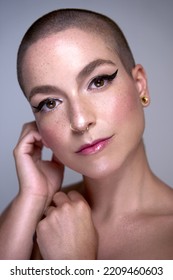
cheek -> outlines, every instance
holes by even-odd
[[[119,116],[119,121],[124,121],[124,119],[129,120],[129,118],[133,118],[137,116],[139,112],[141,112],[139,105],[138,99],[136,98],[135,94],[132,94],[127,92],[127,94],[123,96],[122,97],[120,101],[121,105],[122,106],[118,106],[117,111],[118,111],[117,115]]]
[[[43,143],[46,147],[52,149],[50,150],[54,151],[55,146],[57,151],[58,152],[62,150],[62,147],[65,142],[65,135],[66,135],[64,127],[61,123],[57,123],[56,121],[50,121],[46,120],[48,121],[37,122],[38,129],[40,134],[42,138]],[[63,138],[63,142],[62,140]]]
[[[142,112],[140,104],[139,99],[135,91],[131,89],[126,89],[122,90],[121,88],[121,91],[113,93],[111,98],[107,101],[109,101],[107,105],[107,110],[105,110],[105,114],[110,116],[110,121],[111,123],[114,118],[114,124],[115,122],[118,126],[123,123],[128,122],[132,119],[134,120],[137,116],[139,116]]]

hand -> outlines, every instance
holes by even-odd
[[[41,137],[39,133],[35,121],[24,125],[19,141],[14,151],[14,154],[19,182],[20,188],[20,192],[25,194],[28,196],[32,196],[36,197],[43,198],[45,207],[47,207],[51,201],[53,196],[60,188],[62,183],[64,167],[53,155],[52,161],[42,161],[41,156],[43,146]]]
[[[39,248],[43,258],[44,259],[68,260],[83,259],[96,259],[97,249],[97,236],[95,228],[93,223],[91,214],[91,210],[89,206],[85,200],[77,191],[72,191],[67,194],[60,192],[56,193],[53,199],[55,205],[48,208],[46,212],[46,217],[41,221],[39,223],[37,227],[37,240]]]

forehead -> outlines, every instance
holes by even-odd
[[[35,43],[30,46],[26,53],[24,58],[22,72],[23,70],[23,79],[26,87],[27,82],[28,85],[33,83],[41,84],[43,77],[52,77],[52,81],[56,73],[61,76],[65,72],[71,74],[72,76],[77,75],[79,71],[92,61],[97,59],[114,60],[114,62],[118,60],[118,56],[111,46],[100,36],[93,33],[88,32],[77,29],[69,29],[58,33],[45,38],[39,40]]]
[[[97,53],[99,52],[103,54],[111,51],[113,55],[116,53],[114,48],[108,42],[108,40],[97,34],[92,32],[83,31],[79,29],[75,28],[71,28],[51,35],[42,39],[40,39],[35,43],[30,46],[26,52],[25,61],[27,58],[31,59],[36,56],[37,58],[41,57],[46,59],[48,54],[55,55],[61,55],[68,54],[68,52],[83,52],[83,54],[87,53],[87,55],[93,53]],[[45,53],[47,54],[45,57]]]

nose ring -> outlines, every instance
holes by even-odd
[[[73,127],[71,123],[70,122],[70,127],[71,131],[75,132],[76,133],[83,134],[84,132],[89,130],[89,126],[87,125],[88,126],[84,129],[77,129]]]

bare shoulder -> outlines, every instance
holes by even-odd
[[[148,191],[149,189],[145,202],[145,206],[134,212],[130,212],[118,217],[114,216],[114,220],[111,220],[106,228],[102,228],[99,232],[101,242],[100,243],[98,258],[103,259],[173,259],[173,189],[162,182],[158,180],[153,184],[149,186]]]
[[[157,195],[156,193],[156,198],[155,205],[157,204],[156,210],[159,212],[156,211],[156,215],[155,217],[156,225],[158,222],[158,228],[160,228],[160,231],[164,233],[165,233],[171,234],[172,245],[173,243],[173,188],[162,182],[161,182],[159,186],[159,191]]]
[[[158,183],[156,186],[156,190],[154,194],[155,196],[153,201],[154,203],[155,208],[158,209],[158,215],[160,211],[160,214],[171,216],[173,215],[173,188],[170,186],[169,186],[163,182],[159,180],[158,179]]]
[[[155,199],[153,199],[153,208],[151,207],[147,213],[147,211],[137,218],[135,225],[137,226],[136,231],[138,231],[137,228],[143,228],[142,234],[139,229],[138,235],[140,233],[142,236],[143,243],[147,249],[147,251],[144,250],[144,256],[153,259],[173,259],[173,189],[169,186],[162,182],[158,182],[157,191],[155,191]]]

